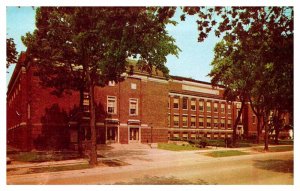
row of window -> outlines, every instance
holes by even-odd
[[[12,103],[16,97],[19,93],[21,89],[21,86],[20,83],[13,93],[11,93],[11,95],[8,101],[9,106],[11,106]]]
[[[199,118],[198,116],[198,126],[203,128],[204,126],[204,121],[206,122],[206,126],[207,128],[211,128],[213,124],[213,127],[219,127],[219,123],[221,128],[225,128],[225,119],[220,119],[220,123],[218,118],[213,118],[213,121],[211,117],[204,117],[200,116]],[[182,127],[186,127],[190,126],[191,127],[196,127],[196,116],[191,116],[190,119],[190,123],[188,126],[188,117],[187,115],[183,115],[181,119],[182,123]],[[179,127],[179,115],[174,115],[173,118],[173,126],[175,127]],[[227,128],[231,128],[232,123],[232,119],[227,119]],[[168,126],[170,126],[170,116],[169,114],[168,121]]]
[[[199,99],[198,104],[198,109],[199,111],[204,112],[204,107],[206,106],[206,109],[207,112],[211,112],[212,106],[212,101],[206,101],[206,104],[205,106],[204,104],[205,102],[203,99]],[[183,97],[182,100],[182,109],[187,110],[188,108],[188,97]],[[179,109],[179,97],[174,97],[173,100],[173,108],[175,109]],[[197,101],[194,97],[190,102],[190,109],[196,111],[196,101]],[[214,102],[213,105],[213,111],[215,112],[219,112],[219,104],[218,102]],[[220,106],[220,111],[221,113],[225,113],[225,103],[221,103]],[[228,104],[227,107],[227,112],[230,113],[231,113],[231,105]],[[168,108],[170,108],[170,98],[169,101]]]
[[[174,138],[191,139],[196,139],[204,137],[209,138],[223,138],[228,137],[228,138],[232,136],[233,135],[229,133],[225,134],[227,133],[196,133],[198,134],[194,133],[190,133],[184,132],[180,134],[179,132],[173,132],[172,136],[171,137]],[[169,138],[170,139],[170,132],[168,136]]]
[[[117,98],[114,96],[108,96],[107,99],[107,113],[110,114],[116,114],[117,112]],[[136,98],[130,98],[129,101],[129,115],[133,116],[138,115],[138,99]]]

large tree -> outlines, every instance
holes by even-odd
[[[97,7],[76,7],[72,8],[64,7],[43,7],[37,9],[36,22],[37,28],[32,35],[28,33],[23,39],[24,44],[28,47],[28,53],[31,58],[37,60],[37,65],[40,72],[41,80],[50,86],[62,91],[68,89],[79,90],[82,86],[84,91],[88,91],[90,100],[90,114],[91,146],[90,165],[97,165],[96,140],[94,88],[99,85],[104,86],[111,80],[118,82],[124,79],[123,73],[128,71],[127,58],[137,58],[140,62],[147,65],[150,70],[154,68],[161,71],[168,77],[168,70],[165,65],[166,61],[166,56],[170,54],[177,55],[179,50],[175,44],[175,40],[167,34],[166,25],[170,23],[175,24],[168,17],[162,18],[156,16],[161,12],[155,8],[136,7],[132,8],[122,7],[123,8]],[[79,80],[72,80],[79,79],[80,85],[77,84]]]
[[[238,53],[243,55],[243,65],[247,70],[246,76],[237,76],[233,74],[233,78],[237,77],[243,80],[250,79],[251,83],[247,87],[247,96],[252,108],[258,119],[257,133],[259,134],[263,127],[265,131],[265,150],[268,150],[268,142],[269,126],[270,120],[269,116],[272,111],[277,110],[272,114],[280,115],[280,111],[287,110],[292,112],[293,104],[293,9],[290,7],[265,7],[261,8],[258,7],[254,8],[218,8],[217,12],[223,18],[216,30],[216,34],[220,34],[220,32],[224,32],[224,39],[233,47],[239,43]],[[223,53],[223,59],[229,56]],[[200,41],[207,37],[204,35]],[[238,64],[233,67],[239,67]],[[223,15],[227,13],[230,15]]]
[[[7,38],[6,41],[6,68],[8,68],[11,64],[15,64],[17,62],[17,58],[18,52],[16,50],[16,44],[15,44],[13,39],[11,38]]]
[[[233,146],[236,147],[237,133],[237,127],[240,122],[241,124],[241,116],[247,100],[248,96],[248,91],[252,84],[251,77],[249,73],[251,69],[250,65],[245,58],[245,54],[241,51],[241,47],[240,43],[236,43],[232,41],[223,40],[215,45],[214,53],[215,51],[214,59],[211,64],[213,68],[209,74],[210,77],[212,77],[212,85],[217,86],[222,85],[225,90],[223,95],[226,100],[231,102],[235,101],[239,101],[241,102],[239,110],[234,122],[233,129]]]

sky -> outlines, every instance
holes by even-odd
[[[179,23],[175,26],[171,25],[167,25],[167,30],[171,36],[173,36],[176,40],[176,44],[181,50],[178,57],[171,55],[167,57],[167,66],[170,70],[170,74],[179,76],[188,77],[202,81],[210,82],[210,78],[206,75],[210,72],[211,68],[210,64],[212,61],[214,54],[213,50],[215,45],[220,39],[211,34],[209,36],[204,42],[197,42],[198,34],[196,21],[198,17],[192,16],[187,16],[185,21],[180,21],[180,10],[179,7],[173,19]],[[13,38],[16,44],[16,48],[18,52],[25,51],[26,49],[21,40],[21,36],[25,35],[28,32],[34,31],[35,27],[35,10],[31,7],[6,7],[6,34],[8,38]],[[8,85],[14,66],[11,66],[8,71],[6,80]]]

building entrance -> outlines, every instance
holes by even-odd
[[[139,137],[140,133],[139,131],[139,127],[130,127],[129,132],[129,138],[130,142],[139,142]]]
[[[117,132],[118,128],[116,127],[107,127],[107,143],[116,143],[118,140],[118,130]]]

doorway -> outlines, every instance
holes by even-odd
[[[116,126],[112,127],[107,127],[107,141],[105,142],[110,143],[116,143],[118,140],[118,127],[114,127]]]
[[[138,127],[130,127],[129,130],[129,141],[132,143],[139,142],[140,138],[140,128]]]

